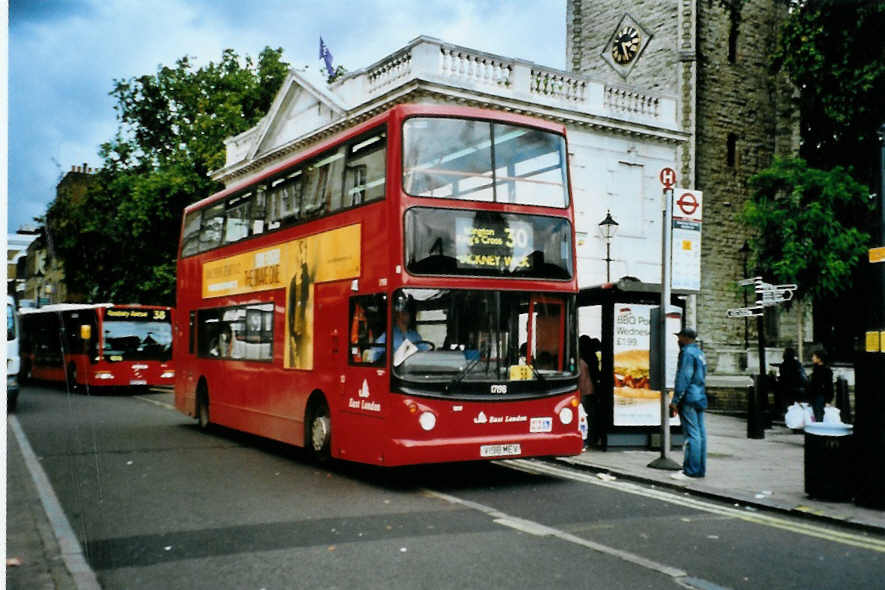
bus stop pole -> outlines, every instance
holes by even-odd
[[[670,459],[668,455],[671,443],[670,430],[669,398],[666,381],[667,346],[668,340],[667,327],[667,312],[669,308],[671,297],[671,270],[670,263],[672,228],[673,191],[671,187],[663,188],[664,200],[664,209],[662,215],[661,292],[659,322],[660,320],[658,346],[659,352],[657,356],[661,393],[660,401],[661,423],[661,452],[660,456],[647,465],[652,468],[677,471],[681,469],[681,465]]]

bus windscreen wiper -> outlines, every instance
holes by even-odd
[[[446,387],[446,391],[447,393],[451,391],[451,388],[460,383],[473,368],[482,360],[480,355],[478,357],[468,362],[468,363],[450,383]]]

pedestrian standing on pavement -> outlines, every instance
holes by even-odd
[[[833,374],[830,368],[826,363],[826,356],[824,350],[819,350],[814,352],[812,356],[813,368],[809,389],[809,395],[814,415],[815,422],[823,422],[825,404],[831,402],[834,396],[833,381]]]
[[[797,358],[795,350],[791,347],[787,347],[784,351],[783,356],[783,362],[779,365],[778,394],[779,399],[777,404],[779,413],[783,414],[789,406],[796,402],[804,401],[805,397],[805,388],[807,381],[807,377],[803,367]]]
[[[673,479],[700,478],[705,476],[706,464],[706,433],[703,413],[707,406],[707,399],[705,391],[706,358],[696,343],[697,332],[690,328],[684,328],[676,334],[680,348],[678,359],[673,398],[670,405],[671,415],[679,414],[685,435],[683,470],[670,475]]]
[[[588,447],[599,438],[598,401],[599,380],[600,374],[597,351],[601,349],[601,344],[599,340],[582,334],[579,339],[579,388],[582,398],[582,403],[588,418],[589,431],[586,443]]]
[[[578,386],[581,397],[581,403],[587,416],[588,428],[588,435],[584,442],[585,447],[590,447],[590,435],[593,431],[592,426],[593,409],[595,389],[590,376],[590,370],[587,358],[589,354],[589,336],[583,335],[579,339],[579,356],[578,360],[579,370],[579,377]]]

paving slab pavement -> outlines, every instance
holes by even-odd
[[[727,415],[708,412],[704,414],[707,433],[707,471],[705,479],[673,480],[670,476],[673,472],[646,467],[650,462],[661,455],[659,450],[627,448],[590,449],[575,457],[563,457],[556,460],[584,469],[687,491],[736,503],[827,520],[885,533],[885,511],[860,507],[851,502],[828,502],[809,497],[805,492],[804,434],[779,425],[765,431],[765,439],[748,439],[745,419]],[[674,448],[668,456],[678,463],[682,462],[682,448]]]
[[[67,569],[60,546],[50,523],[31,474],[27,468],[18,442],[7,424],[6,448],[7,452],[6,501],[6,589],[49,590],[72,590],[77,588],[74,578]]]

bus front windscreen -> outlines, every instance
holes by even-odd
[[[172,330],[170,321],[138,320],[123,319],[117,320],[105,319],[103,326],[103,354],[105,359],[113,362],[139,360],[156,360],[163,361],[170,360],[172,355]]]
[[[403,187],[407,195],[564,208],[568,205],[565,139],[560,135],[547,131],[486,121],[451,118],[415,117],[405,121],[403,129]]]
[[[392,368],[394,375],[404,382],[445,384],[446,392],[459,385],[480,382],[504,383],[514,381],[558,381],[562,378],[573,378],[576,374],[575,327],[571,321],[574,298],[568,295],[496,291],[433,289],[402,289],[395,293],[392,306],[393,350]]]

